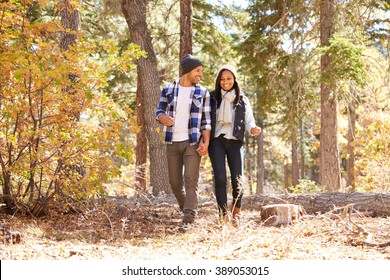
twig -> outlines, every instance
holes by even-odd
[[[379,243],[374,243],[363,241],[362,244],[372,247],[377,247],[382,248],[390,246],[390,240],[389,242]]]
[[[354,236],[361,234],[366,238],[362,241],[358,242],[354,241],[354,245],[365,245],[367,246],[383,248],[384,247],[390,246],[390,241],[382,243],[374,243],[372,242],[373,238],[373,234],[372,234],[362,226],[357,224],[357,223],[352,220],[353,210],[353,205],[351,204],[341,208],[335,209],[329,212],[335,212],[333,211],[343,209],[341,216],[334,214],[333,215],[337,217],[343,224],[347,229],[348,230],[352,232]],[[345,222],[343,219],[344,217],[345,219],[348,214],[348,221],[350,222]],[[357,229],[358,230],[354,230],[353,226]]]
[[[222,256],[220,257],[228,255],[235,251],[240,249],[247,244],[251,242],[256,238],[254,237],[249,237],[249,238],[236,244],[228,248],[223,252],[219,255]]]

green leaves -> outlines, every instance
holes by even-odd
[[[329,45],[320,47],[316,50],[322,55],[328,55],[331,59],[331,66],[330,71],[324,74],[323,78],[327,81],[342,81],[340,80],[348,81],[352,81],[359,85],[359,86],[363,86],[366,82],[367,73],[366,73],[363,53],[364,49],[363,47],[356,44],[350,39],[349,39],[336,36],[331,39]]]

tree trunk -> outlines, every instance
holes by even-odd
[[[288,192],[289,186],[290,186],[289,167],[288,160],[287,156],[285,156],[285,160],[283,168],[284,172],[284,187],[287,192]]]
[[[69,49],[69,46],[75,44],[77,37],[77,31],[79,30],[80,20],[80,14],[78,10],[74,8],[71,0],[60,0],[59,5],[59,12],[61,20],[61,26],[66,30],[62,31],[60,44],[61,50],[65,51]]]
[[[353,92],[355,90],[351,88],[351,99],[348,104],[348,117],[349,121],[348,130],[347,141],[348,139],[347,150],[348,157],[347,160],[347,174],[346,187],[352,190],[356,189],[355,188],[355,144],[355,138],[356,116],[356,96]]]
[[[260,134],[257,138],[257,170],[256,175],[257,181],[256,194],[261,195],[259,194],[264,194],[264,176],[265,178],[264,171],[265,170],[264,163],[264,139],[263,132],[262,130]]]
[[[14,208],[15,204],[15,202],[11,192],[12,188],[11,181],[11,176],[10,172],[6,171],[6,168],[2,158],[0,158],[1,162],[2,170],[2,178],[3,182],[2,191],[2,196],[0,202],[4,202],[7,210],[12,209]]]
[[[76,44],[80,23],[80,13],[75,6],[74,2],[70,0],[60,0],[58,8],[61,21],[61,25],[64,30],[61,34],[60,41],[60,48],[62,52],[67,52],[69,49],[69,47]],[[70,84],[63,88],[63,92],[68,94],[74,97],[77,93],[74,86],[77,82],[79,76],[74,73],[69,73],[68,77]],[[75,122],[80,120],[81,109],[80,106],[72,106],[70,110],[66,109],[64,113],[65,113],[70,117],[74,118]],[[77,105],[76,101],[73,103]]]
[[[380,215],[390,215],[390,193],[346,193],[335,192],[331,193],[309,194],[296,195],[262,196],[243,196],[243,205],[244,209],[259,210],[265,205],[287,203],[301,205],[305,210],[307,214],[312,214],[325,213],[332,210],[336,207],[343,207],[353,203],[353,209],[362,212],[371,211],[373,216]]]
[[[171,193],[168,177],[166,154],[165,146],[160,139],[158,131],[161,128],[155,118],[155,113],[159,98],[160,86],[157,66],[157,62],[153,47],[150,33],[147,27],[146,16],[146,12],[147,0],[122,0],[121,7],[127,23],[129,27],[130,34],[133,42],[139,45],[141,49],[147,51],[147,58],[140,58],[137,62],[137,76],[140,93],[142,94],[145,107],[145,129],[147,136],[149,150],[150,168],[150,183],[154,195],[158,195],[162,193]]]
[[[334,88],[333,82],[329,80],[321,82],[321,122],[320,145],[320,184],[326,187],[329,192],[337,192],[340,188],[341,180],[338,145],[337,116],[337,100]],[[333,0],[323,0],[320,5],[320,13],[321,45],[325,46],[329,43],[329,39],[332,37],[332,33],[334,10]],[[323,55],[321,58],[321,70],[323,77],[331,71],[330,67],[331,57],[327,55]]]
[[[292,152],[292,186],[294,186],[298,185],[299,174],[298,157],[298,147],[297,142],[295,139],[292,143],[292,148],[291,146]]]
[[[136,173],[137,189],[141,195],[147,193],[146,182],[146,174],[147,152],[147,139],[145,129],[145,120],[144,118],[145,114],[145,110],[144,106],[143,97],[140,91],[141,86],[140,85],[139,80],[137,80],[136,103],[137,124],[141,129],[139,133],[137,133],[136,142],[136,170],[135,175]]]
[[[180,53],[179,62],[183,56],[187,54],[192,54],[192,0],[180,0]],[[181,77],[181,68],[179,71]]]
[[[247,156],[244,156],[244,175],[246,179],[247,186],[249,187],[249,192],[252,196],[253,192],[252,185],[252,172],[253,168],[252,166],[253,156],[246,152]],[[248,140],[244,142],[244,151],[250,151],[253,144],[252,139],[246,139]]]
[[[304,141],[305,137],[304,136],[304,132],[303,123],[304,122],[300,121],[300,179],[304,179],[305,177],[305,153],[304,146],[305,148]]]

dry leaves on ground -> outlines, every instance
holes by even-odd
[[[241,223],[239,227],[228,226],[220,227],[216,207],[212,199],[202,199],[197,221],[188,232],[182,233],[178,231],[181,219],[181,215],[172,197],[157,199],[115,198],[105,199],[72,213],[52,212],[47,216],[37,219],[16,214],[10,216],[0,211],[1,225],[8,231],[20,233],[20,242],[13,243],[6,240],[6,235],[3,230],[3,242],[0,242],[0,259],[5,260],[30,260],[34,259],[59,260],[73,259],[80,260],[116,259],[121,260],[170,260],[174,259],[187,260],[195,259],[200,260],[208,259],[225,260],[233,259],[248,260],[258,259],[279,260],[338,260],[342,259],[365,260],[390,260],[390,246],[372,246],[365,244],[367,236],[364,231],[370,234],[372,244],[387,243],[390,239],[390,217],[355,217],[351,220],[347,218],[335,219],[325,215],[319,216],[308,216],[286,227],[270,227],[263,224],[260,219],[260,213],[254,210],[244,209]],[[357,230],[359,227],[365,230]]]

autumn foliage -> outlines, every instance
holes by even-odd
[[[128,161],[132,159],[132,148],[128,142],[122,141],[124,128],[134,127],[131,110],[113,103],[103,92],[109,70],[115,68],[125,72],[134,65],[130,62],[142,54],[134,45],[120,57],[115,57],[116,49],[112,42],[100,42],[99,51],[114,57],[109,63],[103,64],[99,62],[95,43],[83,40],[82,33],[78,34],[77,43],[65,51],[61,51],[59,44],[60,35],[63,30],[58,19],[42,21],[29,19],[32,1],[1,1],[0,6],[0,155],[1,172],[0,183],[2,187],[3,201],[9,209],[22,209],[36,215],[44,214],[53,202],[67,208],[73,201],[83,199],[99,193],[105,193],[101,184],[119,173],[119,167],[113,160],[112,153],[118,155]]]

